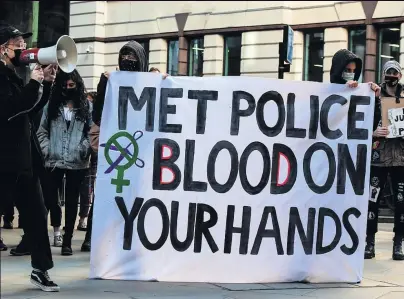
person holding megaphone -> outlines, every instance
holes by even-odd
[[[0,148],[0,189],[2,193],[0,199],[0,207],[4,207],[4,203],[11,196],[15,196],[24,224],[24,238],[27,245],[27,254],[31,255],[32,265],[31,282],[44,291],[59,291],[59,286],[50,279],[47,271],[53,267],[53,263],[47,228],[47,213],[42,195],[40,179],[44,171],[44,161],[33,124],[33,119],[37,112],[41,110],[48,100],[52,84],[56,76],[56,66],[50,65],[43,69],[37,64],[31,73],[29,82],[24,87],[23,80],[16,74],[16,69],[20,64],[20,56],[26,45],[24,38],[29,38],[33,33],[23,33],[11,26],[3,25],[0,29],[0,134],[2,141]]]

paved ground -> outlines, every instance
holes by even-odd
[[[116,299],[120,298],[131,299],[175,299],[179,298],[202,299],[256,299],[260,298],[283,299],[310,298],[341,299],[404,299],[404,262],[391,261],[392,233],[392,224],[382,224],[377,241],[377,259],[365,263],[365,278],[361,284],[236,284],[172,283],[150,282],[116,281],[88,280],[89,254],[78,252],[85,234],[77,231],[73,245],[74,257],[61,257],[60,249],[52,248],[56,267],[50,272],[51,276],[62,288],[60,293],[44,293],[33,288],[29,283],[30,263],[30,257],[10,257],[7,252],[1,252],[1,299],[13,298],[17,299],[34,298],[57,298]],[[8,245],[15,245],[19,242],[21,230],[15,229],[11,230],[2,230],[2,235]]]

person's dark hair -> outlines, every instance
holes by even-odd
[[[68,80],[71,80],[76,83],[77,98],[73,99],[74,104],[77,109],[75,117],[83,121],[87,120],[89,112],[89,106],[87,102],[86,91],[84,83],[82,78],[76,69],[71,73],[66,73],[59,69],[52,91],[52,95],[49,101],[48,108],[48,117],[49,123],[54,120],[59,116],[60,112],[60,106],[65,102],[65,98],[62,94]]]
[[[87,94],[87,98],[89,96],[92,98],[93,102],[96,100],[97,92],[88,92]]]
[[[150,72],[156,72],[154,71],[160,72],[160,70],[159,69],[155,67],[151,67],[149,71]]]

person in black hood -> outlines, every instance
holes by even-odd
[[[44,171],[44,161],[35,132],[34,118],[37,112],[43,108],[49,97],[51,86],[56,74],[56,69],[51,65],[43,69],[37,64],[32,72],[30,81],[24,87],[23,80],[16,74],[16,68],[20,64],[19,57],[26,46],[24,39],[30,37],[33,33],[23,33],[11,26],[0,26],[0,135],[3,141],[0,151],[0,189],[2,193],[0,200],[0,209],[3,205],[3,201],[14,194],[17,201],[23,222],[24,236],[20,244],[27,244],[26,250],[18,255],[31,255],[31,262],[33,269],[30,279],[33,284],[39,287],[44,291],[59,291],[59,286],[50,280],[47,271],[53,267],[52,256],[48,237],[47,222],[47,213],[42,195],[40,180]],[[14,248],[11,253],[19,252]]]
[[[138,43],[134,41],[129,41],[120,49],[119,54],[118,63],[119,67],[119,71],[146,72],[147,72],[147,62],[146,53],[143,47]],[[102,112],[104,104],[106,87],[109,76],[109,72],[104,72],[101,76],[100,80],[97,87],[97,97],[95,102],[93,106],[93,110],[92,115],[94,123],[100,126]]]
[[[335,53],[332,60],[332,64],[330,72],[330,82],[340,84],[347,84],[351,87],[357,87],[357,82],[361,74],[362,68],[362,60],[357,56],[353,53],[345,49],[341,49]]]
[[[143,72],[147,72],[148,63],[145,50],[140,44],[135,41],[129,41],[120,49],[119,54],[117,71]],[[92,129],[93,133],[98,130],[94,128],[100,129],[102,113],[105,99],[106,88],[109,76],[109,72],[104,72],[101,77],[97,87],[97,94],[96,99],[93,105],[92,118],[94,125]],[[91,239],[92,221],[94,200],[90,210],[87,222],[87,230],[85,238],[80,251],[87,252],[91,250]],[[168,75],[166,74],[162,74],[164,80]]]
[[[335,53],[332,60],[332,64],[330,72],[330,82],[338,84],[347,84],[351,88],[356,88],[358,85],[358,81],[360,77],[362,70],[362,60],[356,55],[350,51],[346,49],[341,49]],[[377,97],[380,92],[380,87],[376,84],[372,82],[369,82],[370,87],[376,94]]]

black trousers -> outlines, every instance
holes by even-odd
[[[86,169],[85,172],[85,176],[80,188],[80,203],[79,216],[85,218],[83,217],[88,217],[89,213],[91,196],[91,184],[90,177],[91,179],[90,173],[90,169]]]
[[[10,201],[9,199],[5,205],[4,210],[2,214],[3,214],[3,217],[4,221],[11,222],[13,222],[14,218],[14,199],[11,195]]]
[[[19,208],[20,215],[23,220],[24,236],[24,241],[26,241],[31,252],[31,263],[33,268],[45,271],[53,268],[53,263],[48,234],[47,219],[47,211],[45,207],[39,176],[43,173],[32,175],[19,175],[8,173],[0,173],[0,189],[3,194],[1,198],[0,205],[4,210],[4,203],[14,197]]]
[[[90,179],[92,194],[92,202],[87,221],[87,229],[85,238],[86,240],[90,240],[91,239],[92,231],[93,215],[93,211],[95,199],[95,182],[97,170],[97,166],[98,158],[96,153],[93,153],[91,157],[91,162],[90,173],[91,177]]]
[[[71,246],[71,240],[73,236],[75,222],[77,217],[80,188],[82,182],[85,176],[86,170],[68,170],[55,168],[53,169],[46,169],[46,188],[44,185],[44,192],[45,202],[48,210],[56,209],[59,204],[59,195],[58,190],[60,183],[63,179],[66,175],[65,198],[65,233],[64,237],[65,245]],[[59,224],[62,219],[54,219],[55,223]]]
[[[394,226],[394,232],[400,234],[404,235],[404,167],[377,167],[371,166],[371,180],[370,185],[371,185],[369,206],[367,226],[367,235],[374,235],[378,230],[378,221],[379,207],[380,195],[385,187],[388,174],[390,174],[394,196],[395,203]]]

